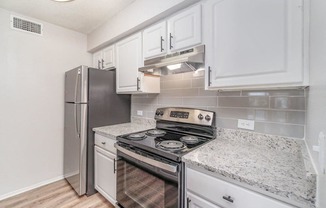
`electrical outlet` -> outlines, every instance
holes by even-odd
[[[139,116],[143,116],[143,111],[139,110],[137,110],[137,115]]]
[[[238,128],[250,130],[254,130],[254,126],[255,122],[256,121],[252,120],[238,119]]]
[[[324,133],[320,131],[318,141],[318,147],[317,145],[312,147],[314,152],[315,151],[318,152],[319,156],[319,161],[320,171],[322,174],[326,174],[326,163],[325,159],[326,155],[325,156],[326,144],[326,140],[325,142],[326,137]]]
[[[322,174],[326,174],[325,159],[325,134],[322,132],[320,132],[319,135],[318,144],[319,142],[319,159],[320,169]]]

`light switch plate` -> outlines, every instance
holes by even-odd
[[[250,130],[254,130],[255,121],[253,120],[238,119],[238,128]]]
[[[139,116],[143,116],[143,111],[139,110],[137,110],[137,115]]]

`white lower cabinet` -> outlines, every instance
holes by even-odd
[[[107,138],[97,134],[95,134],[95,172],[95,189],[109,201],[113,204],[117,203],[116,202],[116,153],[112,152],[113,146],[115,142],[114,140]]]
[[[290,205],[269,197],[249,190],[233,184],[227,182],[190,168],[186,168],[186,181],[188,205],[190,205],[186,208],[217,208],[221,207],[226,208],[294,208]]]
[[[209,202],[196,195],[189,192],[187,192],[187,208],[222,208]]]

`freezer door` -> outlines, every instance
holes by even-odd
[[[88,101],[88,67],[86,66],[80,66],[65,73],[65,102],[74,103],[87,103]]]
[[[82,195],[86,193],[86,171],[87,141],[87,104],[82,104],[66,103],[65,106],[64,136],[64,175],[66,179],[76,191],[78,195]]]

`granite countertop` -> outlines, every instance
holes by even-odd
[[[201,169],[209,174],[243,186],[270,196],[301,207],[315,207],[316,195],[316,176],[303,140],[287,138],[236,130],[225,130],[219,130],[217,138],[209,143],[191,152],[183,157],[183,161],[190,167]]]
[[[155,120],[151,119],[142,119],[132,118],[132,120],[130,123],[126,123],[114,125],[100,127],[94,128],[93,129],[94,132],[101,135],[112,139],[116,139],[116,137],[120,135],[127,134],[135,132],[142,131],[150,129],[155,128]]]

